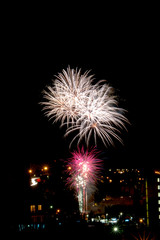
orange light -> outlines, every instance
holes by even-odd
[[[41,211],[42,209],[42,205],[38,205],[38,211]]]
[[[32,173],[32,169],[30,169],[27,171],[31,174]]]
[[[58,213],[56,214],[60,213],[60,209],[57,209],[56,213]]]
[[[143,219],[141,217],[139,220],[140,223],[143,223]]]
[[[48,169],[47,165],[46,167],[45,165],[44,170],[47,171]]]
[[[155,174],[156,174],[160,175],[160,171],[156,171],[155,169]]]

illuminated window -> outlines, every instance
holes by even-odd
[[[160,213],[160,206],[158,209]]]
[[[30,205],[30,210],[31,212],[35,212],[36,210],[35,205]]]
[[[159,218],[160,220],[160,216],[159,214]]]
[[[158,200],[158,204],[160,204],[160,200]]]
[[[157,178],[157,182],[160,182],[160,178]]]
[[[160,197],[160,192],[158,192],[158,197]]]
[[[158,190],[160,190],[160,185],[158,185]]]
[[[38,211],[41,211],[42,209],[42,205],[38,205]]]

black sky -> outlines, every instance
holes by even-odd
[[[42,106],[38,105],[42,98],[42,92],[46,85],[50,85],[52,80],[53,76],[69,65],[73,68],[77,67],[82,69],[82,72],[90,70],[97,80],[106,79],[110,85],[114,87],[119,98],[120,106],[125,108],[128,111],[127,116],[131,124],[127,126],[128,132],[123,132],[121,136],[124,142],[124,146],[115,141],[115,147],[111,147],[105,148],[102,143],[98,143],[98,148],[102,153],[105,160],[106,166],[118,168],[132,168],[145,167],[149,168],[160,167],[157,157],[158,129],[159,108],[157,107],[158,99],[157,89],[159,88],[157,73],[158,65],[156,59],[158,47],[156,42],[157,36],[155,29],[151,26],[149,21],[145,25],[143,21],[134,22],[134,18],[129,22],[117,23],[110,29],[107,21],[104,23],[104,28],[96,30],[94,24],[91,32],[90,26],[79,29],[77,25],[74,32],[70,31],[73,27],[73,23],[65,27],[61,24],[57,25],[56,21],[50,26],[43,24],[43,21],[26,21],[30,17],[29,15],[21,25],[20,18],[10,20],[9,24],[5,27],[4,42],[3,48],[4,52],[5,73],[2,79],[5,84],[3,91],[3,98],[5,105],[5,110],[4,114],[5,122],[5,138],[4,136],[5,148],[4,161],[9,169],[9,181],[17,176],[16,182],[20,174],[22,179],[26,168],[31,163],[52,162],[53,159],[64,159],[70,155],[70,151],[68,147],[70,140],[69,138],[63,139],[65,129],[60,129],[58,123],[53,125],[44,115],[42,111]]]
[[[67,158],[70,154],[69,144],[71,139],[63,137],[65,129],[59,129],[59,123],[54,124],[45,117],[42,111],[42,107],[39,103],[42,99],[42,91],[46,86],[51,84],[52,79],[56,74],[69,65],[73,68],[81,68],[83,72],[91,68],[91,74],[95,74],[96,80],[106,79],[115,89],[119,99],[119,105],[128,111],[126,115],[132,125],[127,125],[128,132],[123,132],[121,136],[124,142],[124,146],[115,141],[115,147],[111,146],[106,148],[99,141],[97,146],[106,160],[108,166],[118,168],[124,168],[131,167],[135,168],[147,166],[150,167],[158,167],[157,160],[152,157],[153,155],[152,149],[153,143],[151,139],[153,126],[150,121],[152,109],[150,107],[152,99],[151,98],[150,78],[152,73],[152,67],[143,59],[139,59],[137,55],[133,60],[132,57],[119,59],[116,61],[108,59],[95,63],[70,62],[69,60],[65,63],[57,63],[54,58],[46,54],[45,56],[40,54],[36,55],[32,54],[27,56],[27,60],[23,54],[20,58],[13,63],[13,73],[9,68],[10,78],[8,86],[9,92],[11,93],[8,107],[10,108],[10,116],[8,120],[8,134],[9,162],[13,158],[17,160],[14,162],[15,166],[18,164],[27,166],[31,163],[51,162],[54,159]]]
[[[104,148],[103,144],[98,143],[98,149],[102,151],[105,167],[124,168],[160,168],[160,162],[158,158],[159,148],[159,76],[158,72],[159,46],[158,22],[156,14],[151,14],[150,9],[145,10],[145,6],[132,6],[127,9],[126,4],[122,11],[118,8],[115,12],[115,3],[110,17],[110,11],[101,5],[99,10],[93,12],[90,5],[88,11],[82,3],[82,10],[78,14],[79,4],[75,5],[75,11],[70,8],[71,13],[65,9],[63,15],[61,3],[59,7],[51,7],[51,12],[40,10],[38,5],[21,7],[14,4],[14,8],[7,3],[6,11],[2,10],[4,14],[2,18],[1,41],[2,55],[1,68],[2,66],[1,81],[5,85],[1,88],[2,102],[5,108],[0,110],[5,123],[2,127],[2,141],[4,145],[2,149],[2,161],[5,165],[5,180],[7,175],[7,186],[5,183],[7,203],[6,209],[10,211],[8,215],[15,221],[15,215],[23,209],[25,203],[23,198],[25,174],[31,163],[51,163],[55,159],[64,159],[71,156],[68,147],[70,138],[63,139],[65,129],[59,129],[59,124],[52,125],[44,115],[39,103],[42,99],[42,90],[51,83],[52,77],[68,66],[82,68],[82,72],[91,69],[97,80],[106,79],[116,90],[119,97],[120,107],[124,107],[128,111],[127,116],[131,124],[128,128],[128,132],[123,132],[121,136],[124,142],[124,146],[115,141],[115,147]],[[46,22],[46,16],[50,18]]]
[[[105,79],[114,87],[119,98],[119,105],[128,111],[126,114],[131,124],[127,126],[128,132],[123,132],[121,136],[124,142],[124,146],[115,141],[115,146],[106,148],[99,141],[97,146],[101,153],[101,157],[104,161],[104,172],[107,167],[116,168],[147,168],[147,170],[154,168],[160,168],[159,161],[157,161],[158,126],[157,121],[159,115],[155,104],[155,89],[157,85],[153,73],[154,66],[145,56],[141,57],[141,54],[136,54],[132,51],[122,57],[112,58],[108,57],[92,63],[93,58],[87,63],[75,60],[65,59],[65,63],[57,62],[53,55],[39,51],[38,54],[31,51],[18,53],[19,58],[9,58],[10,62],[7,66],[6,76],[7,76],[4,99],[7,112],[5,115],[6,122],[5,127],[5,152],[3,162],[5,162],[7,171],[7,194],[8,204],[12,198],[12,204],[10,207],[11,214],[14,220],[14,212],[12,206],[19,210],[18,220],[24,205],[24,201],[23,197],[24,191],[24,186],[27,170],[33,163],[40,164],[52,164],[53,160],[65,159],[71,156],[69,148],[70,139],[63,137],[65,129],[60,129],[58,123],[53,125],[44,115],[42,111],[42,106],[38,104],[42,99],[42,90],[51,83],[53,76],[69,65],[74,68],[77,67],[82,69],[83,72],[91,68],[91,73],[95,74],[96,80]]]

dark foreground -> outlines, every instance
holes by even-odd
[[[108,240],[117,240],[115,239],[124,240],[130,240],[134,239],[143,240],[160,240],[160,228],[155,226],[151,228],[147,228],[144,226],[139,227],[137,226],[115,225],[106,225],[99,223],[73,222],[75,223],[56,224],[46,225],[48,226],[42,225],[38,225],[38,227],[33,225],[20,225],[15,228],[17,229],[11,229],[10,234],[11,233],[13,238],[14,234],[18,235],[22,240],[24,236],[33,237],[33,239],[70,239],[88,239],[93,240],[91,239]]]

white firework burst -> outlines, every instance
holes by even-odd
[[[124,115],[125,110],[118,107],[118,103],[115,96],[113,94],[113,88],[106,84],[102,86],[98,86],[91,91],[84,105],[81,105],[80,113],[80,117],[77,119],[76,123],[68,128],[65,135],[66,137],[70,133],[76,130],[79,130],[78,134],[72,139],[70,146],[77,137],[78,139],[78,145],[84,137],[88,146],[91,135],[95,136],[94,137],[95,144],[97,144],[97,136],[100,137],[104,144],[104,145],[109,144],[113,144],[112,136],[122,143],[122,139],[119,137],[120,129],[125,128],[125,122],[128,122],[127,118]]]
[[[46,115],[51,119],[53,118],[55,122],[56,121],[61,120],[61,126],[67,125],[66,136],[75,131],[76,135],[71,142],[70,145],[78,138],[78,145],[82,139],[86,139],[85,140],[88,146],[92,134],[94,137],[95,144],[97,144],[97,136],[102,140],[104,144],[113,144],[112,136],[122,142],[122,139],[119,137],[120,129],[125,128],[125,123],[129,121],[127,119],[124,115],[125,110],[118,107],[118,102],[115,95],[113,93],[113,88],[104,82],[104,80],[99,81],[97,84],[93,84],[93,75],[88,75],[88,71],[81,75],[81,70],[75,70],[68,67],[66,72],[64,69],[56,78],[53,82],[51,87],[47,87],[48,91],[44,91],[44,97],[47,101],[41,103],[46,106],[42,109],[46,111]]]
[[[63,68],[62,73],[59,73],[55,80],[53,80],[52,86],[48,86],[47,88],[48,89],[43,91],[44,95],[44,97],[47,101],[41,103],[45,105],[46,106],[42,109],[46,111],[46,115],[51,119],[54,118],[56,122],[57,121],[60,120],[62,125],[65,123],[69,124],[70,123],[74,123],[77,119],[79,116],[80,110],[80,106],[84,104],[84,101],[86,101],[86,97],[89,93],[90,92],[92,87],[91,83],[93,79],[92,76],[87,74],[90,72],[86,71],[82,76],[81,73],[81,69],[79,70],[70,69],[70,67],[68,67],[66,72]]]

